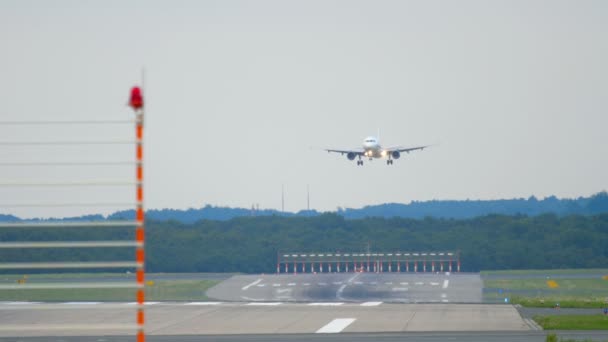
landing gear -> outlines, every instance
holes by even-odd
[[[387,161],[387,165],[392,165],[393,164],[393,160],[392,159],[388,159]]]
[[[357,163],[358,167],[359,165],[362,166],[363,165],[363,161],[362,160],[358,160]]]

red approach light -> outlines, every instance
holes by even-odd
[[[140,87],[134,86],[131,90],[129,105],[130,106],[135,110],[141,109],[143,106],[143,98]]]

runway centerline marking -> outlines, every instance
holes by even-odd
[[[440,284],[436,282],[431,282],[430,285],[433,286],[437,286]]]
[[[356,320],[355,318],[336,318],[315,332],[318,333],[339,333]]]
[[[447,295],[444,293],[442,293],[441,296],[443,298],[447,298]]]
[[[284,303],[278,302],[255,302],[246,304],[248,306],[277,306],[282,304]]]
[[[68,305],[97,305],[102,303],[100,302],[65,302],[61,304]]]
[[[296,283],[288,283],[288,286],[296,286]]]
[[[273,287],[279,287],[282,285],[280,284],[275,283],[274,285],[273,283]]]
[[[223,304],[220,302],[188,302],[190,303],[186,303],[183,305],[196,306],[203,306],[218,305]]]
[[[322,302],[318,303],[309,303],[308,306],[340,306],[344,304],[343,302]]]
[[[374,306],[378,306],[382,304],[384,302],[365,302],[359,305],[362,306],[367,306],[365,307]]]
[[[444,280],[442,287],[443,289],[447,289],[449,284],[449,280]]]
[[[262,279],[257,279],[257,280],[243,287],[242,288],[243,291],[246,291],[248,288],[256,285],[262,281]]]

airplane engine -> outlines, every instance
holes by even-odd
[[[347,158],[350,160],[354,160],[356,158],[356,154],[352,152],[348,152],[350,153],[347,153]]]
[[[398,151],[393,151],[391,154],[393,159],[399,159],[400,157],[400,152]]]

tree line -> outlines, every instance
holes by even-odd
[[[599,268],[608,265],[608,214],[588,216],[581,215],[561,216],[550,214],[534,216],[515,216],[491,215],[468,219],[425,218],[421,219],[393,218],[369,218],[348,220],[338,214],[325,214],[313,217],[292,217],[272,216],[235,218],[225,221],[203,220],[190,224],[173,221],[148,221],[146,229],[146,269],[150,272],[221,272],[270,273],[276,270],[277,253],[288,252],[364,252],[368,243],[373,251],[402,251],[407,252],[460,251],[463,271],[503,269]],[[75,249],[0,249],[0,262],[37,261],[55,261],[134,260],[134,250],[127,248],[111,248]],[[0,230],[0,241],[107,240],[128,240],[134,238],[133,231],[122,228],[67,228],[55,229],[17,228]]]

